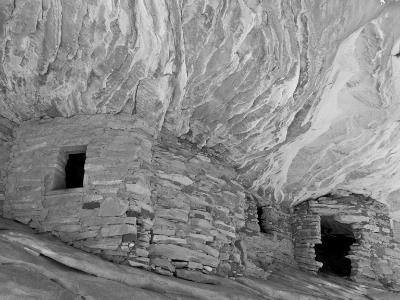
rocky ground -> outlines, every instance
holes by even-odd
[[[27,227],[6,219],[0,219],[0,299],[150,299],[299,299],[347,299],[351,300],[360,299],[399,299],[400,295],[376,288],[368,287],[338,278],[323,278],[289,269],[271,273],[267,280],[243,277],[232,280],[219,277],[199,275],[195,280],[202,280],[209,283],[199,283],[156,274],[136,268],[113,264],[91,254],[86,253],[71,247],[46,234],[38,234]]]

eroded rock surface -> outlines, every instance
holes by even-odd
[[[399,109],[400,44],[399,21],[400,5],[397,1],[357,0],[290,1],[286,0],[262,1],[247,0],[217,1],[157,1],[86,1],[48,0],[14,1],[9,0],[0,2],[0,115],[16,122],[39,117],[71,116],[77,114],[117,113],[124,112],[148,120],[156,130],[163,127],[202,146],[210,148],[228,158],[239,168],[242,182],[281,201],[293,203],[337,189],[367,194],[390,205],[393,217],[399,217],[397,200],[400,192]]]

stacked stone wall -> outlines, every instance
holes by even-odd
[[[97,115],[93,116],[76,116],[69,119],[59,118],[25,122],[15,133],[15,142],[12,148],[10,171],[8,175],[4,215],[27,224],[43,232],[51,232],[74,246],[98,254],[115,261],[149,269],[165,275],[172,275],[200,281],[205,279],[198,274],[218,274],[224,276],[240,276],[245,273],[263,276],[267,270],[278,264],[294,264],[292,243],[287,213],[283,212],[280,207],[248,192],[235,179],[237,175],[234,169],[216,157],[166,132],[162,132],[157,140],[144,122],[127,115]],[[66,159],[65,151],[86,149],[85,174],[83,188],[59,189]]]
[[[400,243],[400,221],[394,220],[392,220],[392,227],[393,233],[393,237],[396,242]]]
[[[320,215],[312,212],[309,206],[309,202],[304,202],[295,208],[294,214],[292,222],[293,227],[294,256],[300,269],[306,271],[313,272],[317,272],[322,265],[322,263],[315,260],[316,256],[314,248],[315,244],[321,243],[321,234]]]
[[[288,265],[295,266],[294,253],[290,222],[290,216],[289,212],[285,212],[281,207],[272,201],[266,201],[254,194],[250,194],[247,198],[246,205],[246,220],[245,227],[240,229],[240,236],[246,248],[246,256],[244,261],[246,265],[246,270],[248,274],[257,276],[261,274],[260,270],[265,271],[270,271],[276,268],[281,268]]]
[[[137,245],[136,241],[137,231],[143,228],[144,220],[136,217],[136,215],[149,215],[153,213],[150,203],[150,188],[148,174],[151,158],[152,134],[143,122],[124,115],[116,116],[98,115],[96,116],[77,116],[69,119],[61,118],[25,122],[16,131],[7,183],[6,198],[4,206],[4,216],[18,220],[42,231],[50,231],[65,241],[87,251],[98,253],[115,260],[125,260],[130,257],[136,257]],[[65,150],[77,148],[86,147],[86,155],[84,183],[83,188],[53,190],[54,181],[60,171],[60,158]]]
[[[352,244],[348,257],[351,261],[352,269],[351,278],[356,281],[368,284],[382,284],[387,287],[400,290],[400,257],[399,244],[394,237],[388,210],[385,205],[365,196],[352,194],[347,196],[337,196],[321,197],[315,200],[311,200],[296,207],[293,224],[293,229],[295,249],[295,256],[300,268],[316,272],[319,268],[319,264],[315,262],[314,244],[320,243],[320,216],[334,216],[335,220],[341,223],[351,225],[357,243]]]
[[[13,129],[16,125],[14,123],[4,118],[0,117],[0,215],[1,215],[3,208],[5,197],[5,192],[8,168],[13,138]]]
[[[235,242],[238,238],[238,229],[243,227],[245,223],[245,191],[234,179],[237,173],[230,167],[226,166],[211,158],[189,143],[181,141],[167,134],[163,134],[159,144],[153,148],[153,161],[152,196],[155,212],[155,216],[150,254],[152,266],[159,272],[168,273],[185,274],[181,269],[197,270],[207,273],[215,273],[232,276],[242,274],[243,268],[240,250],[235,246]]]
[[[272,230],[268,233],[262,233],[257,215],[258,200],[241,186],[235,179],[237,175],[235,170],[214,157],[200,151],[193,145],[178,139],[169,134],[163,133],[159,142],[153,149],[153,161],[152,194],[155,216],[150,254],[152,267],[159,272],[167,274],[182,274],[181,268],[201,271],[205,273],[216,273],[226,276],[240,276],[243,272],[261,274],[277,262],[294,263],[290,227],[281,224],[287,224],[288,215],[280,211],[278,206],[264,205],[263,223]]]

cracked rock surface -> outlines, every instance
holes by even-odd
[[[393,218],[400,218],[400,208],[396,203],[400,190],[399,80],[400,76],[400,5],[399,1],[351,0],[292,1],[288,0],[259,1],[253,0],[170,0],[131,1],[125,0],[74,1],[66,0],[2,0],[0,4],[0,115],[17,123],[34,118],[63,116],[67,117],[78,114],[126,113],[142,117],[158,131],[163,127],[198,144],[212,149],[233,162],[240,172],[241,181],[251,188],[291,204],[335,190],[341,189],[366,194],[389,204]]]

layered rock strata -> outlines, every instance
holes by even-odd
[[[297,1],[284,0],[264,1],[243,0],[221,1],[202,0],[178,1],[153,0],[149,1],[106,0],[92,1],[19,1],[5,0],[0,3],[0,115],[16,122],[43,117],[68,117],[78,114],[126,113],[149,121],[149,126],[158,130],[163,127],[203,147],[212,148],[231,160],[240,170],[241,181],[249,187],[288,203],[297,203],[308,198],[320,196],[338,188],[369,194],[376,200],[389,203],[394,217],[400,218],[397,204],[400,192],[399,154],[399,91],[397,84],[399,78],[400,4],[397,0],[345,0]]]

